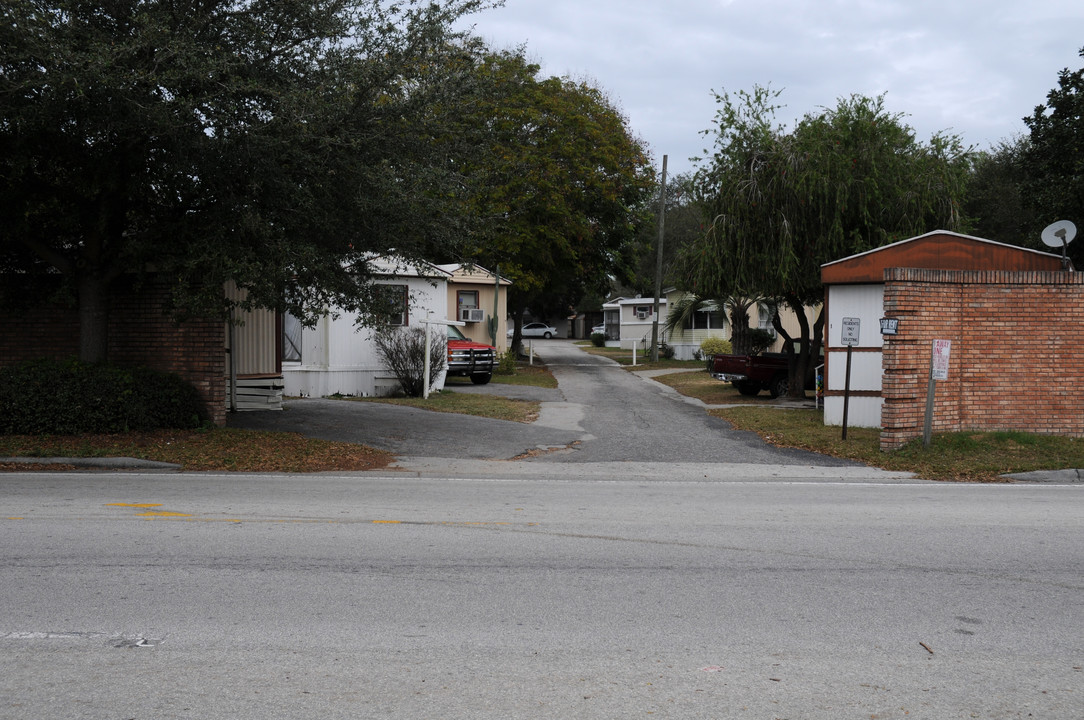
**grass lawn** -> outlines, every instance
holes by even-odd
[[[705,371],[701,362],[695,371],[668,374],[657,376],[653,379],[671,387],[684,395],[697,398],[710,405],[741,403],[746,404],[762,403],[769,398],[767,391],[762,391],[759,396],[752,397],[741,395],[732,384],[714,379]]]
[[[359,401],[387,403],[419,408],[433,411],[463,414],[526,423],[531,422],[537,418],[540,411],[540,402],[507,398],[499,395],[456,392],[456,387],[470,387],[472,383],[469,378],[454,377],[446,379],[444,390],[430,394],[429,399],[398,397],[351,398]],[[492,375],[491,384],[557,388],[557,379],[540,363],[533,365],[519,362],[514,375]]]
[[[1008,473],[1084,467],[1084,439],[1013,432],[966,432],[934,434],[929,448],[924,448],[920,439],[894,452],[882,452],[879,448],[879,429],[848,427],[848,439],[842,440],[842,427],[824,425],[822,411],[817,409],[775,407],[764,391],[757,397],[742,396],[728,383],[716,381],[705,372],[690,372],[659,376],[654,379],[711,405],[732,404],[739,407],[709,410],[711,414],[726,420],[738,429],[754,431],[770,444],[810,450],[888,470],[912,472],[925,479],[964,481],[1003,481],[1000,476]]]
[[[667,369],[678,368],[693,370],[702,370],[705,366],[704,361],[688,361],[662,358],[656,363],[650,362],[650,355],[638,350],[636,354],[636,365],[632,366],[633,354],[631,349],[612,347],[597,347],[588,342],[576,343],[588,354],[609,358],[631,370]]]
[[[937,434],[932,437],[930,448],[925,448],[919,439],[894,452],[882,452],[879,448],[879,430],[872,428],[848,428],[848,439],[843,441],[841,426],[824,426],[821,411],[809,409],[781,409],[762,407],[743,407],[711,410],[711,414],[723,418],[738,428],[755,432],[772,445],[807,449],[837,457],[850,459],[887,470],[912,472],[925,479],[964,481],[1004,481],[999,476],[1009,473],[1084,467],[1084,439],[1080,439],[1013,432],[966,432]]]
[[[463,414],[526,423],[530,422],[537,418],[540,410],[540,403],[502,397],[496,395],[455,392],[454,385],[437,392],[431,393],[428,398],[394,397],[352,398],[348,400],[367,402],[376,402],[413,407],[433,411]]]
[[[548,369],[542,364],[529,365],[525,363],[519,363],[513,375],[494,374],[490,383],[510,385],[531,386],[547,388],[556,388],[558,384],[556,379]]]

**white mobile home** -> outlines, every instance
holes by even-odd
[[[304,328],[294,317],[286,316],[283,323],[283,372],[286,395],[320,397],[338,394],[349,396],[382,396],[392,394],[399,389],[398,381],[380,361],[373,339],[375,329],[357,326],[357,315],[328,313],[319,320],[314,328]],[[371,262],[380,272],[376,282],[402,295],[402,312],[393,317],[392,324],[407,327],[423,327],[426,319],[448,319],[448,273],[430,264],[413,265],[393,259],[382,259]],[[433,325],[433,332],[445,332],[444,325]],[[435,388],[443,388],[443,375],[435,381]]]

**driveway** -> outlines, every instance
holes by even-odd
[[[568,340],[534,341],[535,353],[557,377],[559,388],[549,389],[493,384],[485,386],[455,385],[455,392],[496,394],[541,401],[541,416],[533,423],[527,424],[426,411],[378,403],[317,399],[289,400],[283,412],[249,412],[230,416],[231,427],[295,431],[311,437],[359,443],[409,457],[439,459],[435,463],[445,469],[454,461],[526,460],[533,464],[632,463],[642,467],[669,467],[676,463],[719,464],[757,466],[862,467],[854,463],[806,451],[772,448],[752,433],[737,431],[724,421],[711,416],[665,386],[631,373],[611,360],[590,355]]]

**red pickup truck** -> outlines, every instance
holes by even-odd
[[[495,348],[466,338],[455,326],[447,325],[447,375],[469,377],[474,384],[482,385],[490,382],[497,361]]]
[[[710,368],[712,376],[720,380],[732,383],[742,395],[755,396],[763,389],[767,389],[773,399],[787,394],[789,385],[789,361],[786,353],[763,353],[755,356],[718,354],[713,356]]]

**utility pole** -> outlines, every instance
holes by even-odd
[[[663,251],[665,220],[666,194],[667,155],[663,155],[658,220],[658,235],[653,318],[651,362],[658,362],[659,319],[660,302],[663,268]]]

